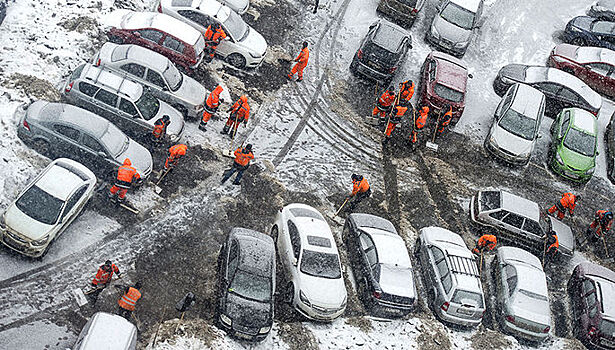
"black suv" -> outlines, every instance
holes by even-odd
[[[411,39],[409,32],[394,24],[385,20],[379,20],[371,25],[368,33],[362,42],[350,66],[351,72],[388,84],[393,78],[396,71],[410,48],[412,48]]]

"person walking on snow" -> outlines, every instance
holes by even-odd
[[[372,112],[372,117],[377,118],[375,117],[380,117],[380,124],[383,125],[386,121],[386,115],[390,110],[392,105],[395,101],[396,98],[394,86],[390,85],[387,90],[382,93],[377,102],[377,103]]]
[[[174,168],[178,163],[179,159],[186,155],[187,150],[187,146],[184,144],[177,144],[175,145],[170,147],[168,151],[169,151],[169,155],[165,161],[164,170],[167,171],[171,168]]]
[[[475,248],[472,249],[472,252],[476,255],[480,255],[486,250],[490,251],[494,250],[497,244],[497,239],[495,235],[485,234],[478,239],[476,243]]]
[[[217,111],[220,104],[224,102],[224,100],[220,98],[220,94],[221,94],[223,90],[222,86],[218,85],[208,96],[206,100],[203,112],[201,121],[199,125],[199,129],[206,132],[206,126],[208,122],[211,118]]]
[[[90,284],[95,288],[93,292],[89,294],[92,298],[96,301],[98,297],[102,290],[106,288],[111,281],[114,273],[118,274],[119,278],[121,275],[119,268],[109,260],[106,260],[104,264],[100,266],[94,278]]]
[[[254,159],[254,155],[252,151],[252,144],[248,144],[242,149],[241,147],[237,148],[234,154],[235,158],[232,167],[224,172],[221,184],[223,184],[237,171],[237,175],[232,185],[239,185],[244,172],[248,169],[250,161]]]
[[[367,198],[371,196],[371,189],[368,182],[362,175],[352,174],[351,178],[353,185],[353,189],[349,197],[353,200],[349,204],[349,210],[351,211],[362,201]]]
[[[247,124],[250,113],[250,107],[248,103],[247,98],[244,94],[226,111],[230,113],[226,123],[221,132],[221,134],[227,134],[231,130],[229,136],[233,137],[237,131],[239,124],[243,122],[245,127]]]
[[[309,55],[308,42],[304,40],[302,47],[302,49],[298,55],[294,60],[295,64],[288,75],[289,80],[293,79],[295,72],[298,76],[297,82],[301,82],[303,79],[303,71],[307,65],[309,59]]]
[[[603,234],[606,235],[611,228],[613,223],[614,219],[613,213],[609,210],[597,210],[594,219],[586,231],[586,235],[590,235],[596,239],[601,239]]]
[[[118,315],[119,315],[130,321],[131,314],[135,310],[137,301],[141,298],[142,295],[140,291],[141,286],[141,282],[137,282],[132,286],[126,286],[124,293],[118,301]]]
[[[388,141],[391,137],[393,132],[399,123],[400,123],[408,108],[400,106],[397,106],[393,108],[391,116],[390,116],[388,124],[385,131],[385,142],[389,142]]]
[[[574,215],[574,210],[576,206],[577,202],[580,198],[580,195],[575,195],[569,192],[563,194],[561,199],[557,202],[550,208],[548,210],[548,214],[554,214],[557,210],[557,218],[561,220],[564,218],[567,209],[571,217]]]
[[[119,167],[117,173],[117,177],[114,185],[110,189],[108,195],[111,199],[115,198],[116,194],[118,195],[118,201],[124,203],[128,189],[130,189],[132,185],[134,180],[140,179],[140,176],[135,168],[133,167],[131,162],[129,158],[125,158],[123,165]]]
[[[450,123],[452,119],[452,107],[448,105],[446,105],[442,110],[447,112],[445,113],[440,118],[440,119],[438,123],[438,134],[442,134],[444,130]]]
[[[419,132],[423,129],[427,122],[427,120],[429,113],[429,108],[428,106],[424,106],[419,112],[417,117],[413,126],[413,130],[411,131],[410,140],[414,146],[418,141],[418,132]]]
[[[163,115],[162,117],[155,121],[154,126],[154,128],[151,135],[151,139],[153,143],[158,145],[162,143],[166,134],[166,131],[168,126],[171,122],[170,121],[170,117],[167,115]]]
[[[226,39],[226,34],[219,23],[215,23],[208,26],[204,35],[205,42],[206,46],[204,51],[205,53],[205,58],[208,64],[212,61],[214,57],[215,51],[222,40]]]

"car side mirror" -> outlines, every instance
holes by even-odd
[[[468,78],[473,79],[473,76],[470,72],[468,75]]]
[[[103,158],[108,158],[107,154],[104,152],[100,151],[96,153],[98,154],[97,155]]]
[[[596,151],[596,156],[597,156],[601,153],[599,151]]]

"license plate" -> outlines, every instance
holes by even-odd
[[[247,335],[242,333],[236,332],[235,335],[240,338],[247,339],[252,339],[252,336]]]
[[[458,310],[457,308],[457,313],[465,315],[473,315],[475,311],[466,309],[459,308]]]

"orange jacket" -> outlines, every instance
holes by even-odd
[[[211,25],[209,25],[206,30],[204,37],[206,41],[206,42],[210,42],[212,43],[205,43],[211,45],[218,45],[222,40],[226,38],[227,35],[221,27],[215,31],[213,30]]]
[[[569,212],[572,216],[575,206],[576,208],[576,196],[569,192],[563,194],[561,199],[560,202],[563,208],[568,209]]]
[[[164,118],[159,118],[159,119],[155,121],[154,128],[152,132],[153,136],[157,139],[161,138],[165,133],[166,132],[167,124],[163,119]]]
[[[482,236],[478,239],[477,246],[481,248],[487,247],[490,250],[496,249],[495,248],[497,244],[497,240],[496,236],[487,234],[486,234]]]
[[[440,119],[440,125],[443,126],[447,126],[451,121],[453,113],[452,112],[452,107],[449,107],[449,109]]]
[[[248,121],[250,113],[250,107],[247,101],[247,97],[243,94],[233,105],[231,108],[231,116],[239,122],[245,121],[246,122]]]
[[[101,265],[99,268],[95,277],[92,281],[92,284],[96,285],[101,284],[106,284],[110,282],[114,272],[119,274],[119,269],[115,264],[111,264],[111,268],[108,272],[104,269],[105,265]]]
[[[298,62],[298,65],[303,67],[307,66],[307,65],[309,58],[309,50],[306,46],[306,48],[303,48],[298,55],[295,60],[295,62]]]
[[[116,184],[119,187],[126,188],[130,188],[132,183],[133,179],[139,179],[140,176],[135,168],[131,166],[131,162],[127,157],[124,161],[123,165],[118,168],[118,172]]]
[[[369,190],[370,187],[367,180],[364,177],[363,179],[359,181],[353,180],[353,189],[351,195],[352,196],[356,195],[358,193],[363,193]]]
[[[177,159],[185,155],[187,150],[187,146],[184,144],[177,144],[175,145],[170,147],[169,150],[170,155],[169,156],[170,159]]]
[[[612,219],[608,221],[607,221],[606,217],[606,213],[610,212],[606,210],[597,210],[595,216],[595,222],[600,225],[601,229],[604,228],[605,231],[609,231],[611,228],[614,220]],[[592,224],[593,228],[598,225],[593,225],[593,222]]]
[[[219,84],[208,96],[206,100],[206,105],[209,110],[213,110],[214,111],[218,108],[220,103],[219,98],[219,96],[223,90],[223,89]]]
[[[402,118],[405,114],[408,108],[407,107],[397,106],[393,110],[395,114],[391,117],[391,122],[396,124],[401,122]]]
[[[136,288],[132,287],[130,287],[128,291],[118,300],[118,305],[122,308],[130,311],[134,311],[137,302],[140,298],[141,297],[141,293]]]
[[[389,92],[387,89],[380,97],[378,101],[378,108],[381,109],[386,109],[386,108],[391,106],[391,105],[395,100],[396,96],[394,92]]]
[[[559,243],[557,235],[551,235],[551,236],[554,240],[554,242],[548,246],[548,247],[546,251],[548,253],[552,250],[550,249],[558,250],[559,247]]]
[[[429,107],[423,107],[419,112],[419,114],[415,122],[415,128],[418,129],[422,129],[425,125],[426,124],[429,112]]]
[[[404,81],[406,82],[400,83],[400,92],[401,90],[400,96],[400,100],[404,100],[409,102],[413,96],[414,92],[414,88],[415,86],[413,82],[409,81]]]
[[[239,146],[234,153],[235,159],[235,163],[239,164],[239,165],[244,167],[248,165],[250,161],[250,160],[254,159],[254,154],[250,151],[243,149]]]

